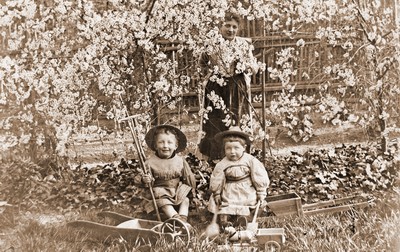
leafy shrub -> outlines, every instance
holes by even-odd
[[[309,150],[303,155],[293,152],[291,156],[279,157],[269,160],[267,166],[272,183],[269,190],[270,195],[281,194],[290,191],[296,192],[301,198],[307,202],[329,199],[333,199],[335,195],[345,195],[355,193],[366,194],[378,191],[386,190],[392,187],[396,180],[398,165],[394,160],[393,156],[389,154],[380,154],[376,148],[370,146],[366,147],[359,145],[347,146],[343,145],[334,149]]]

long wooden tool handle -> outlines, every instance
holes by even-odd
[[[151,183],[148,184],[151,195],[153,203],[156,213],[158,221],[162,222],[161,221],[161,218],[158,208],[155,198],[154,193],[152,188]]]
[[[133,139],[134,144],[139,158],[139,162],[144,172],[144,173],[148,174],[150,173],[147,168],[145,162],[145,157],[143,149],[141,145],[140,144],[139,139],[135,130],[136,127],[137,129],[137,121],[136,117],[133,117],[129,116],[129,114],[127,110],[126,109],[126,114],[129,118],[128,123]],[[153,205],[155,209],[158,221],[160,221],[161,223],[161,218],[155,198],[153,190],[151,183],[148,184],[149,189],[152,199]]]
[[[129,122],[130,127],[131,129],[135,144],[137,152],[138,152],[139,160],[144,172],[147,174],[151,174],[145,163],[145,157],[143,149],[141,145],[140,144],[139,139],[137,135],[137,132],[135,132],[135,128],[137,128],[137,124],[136,118],[132,118]],[[150,181],[150,183],[148,183],[149,190],[152,198],[153,205],[155,209],[158,221],[162,222],[161,221],[161,217],[158,208],[155,198],[152,186]]]
[[[258,201],[257,204],[254,214],[253,218],[252,223],[256,223],[256,221],[259,209],[261,202],[262,201]]]

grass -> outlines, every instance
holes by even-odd
[[[387,251],[400,251],[400,189],[396,188],[386,193],[385,197],[378,197],[375,205],[362,210],[355,210],[331,214],[321,214],[301,217],[295,216],[284,217],[264,218],[259,223],[260,228],[284,227],[286,240],[282,247],[282,251]],[[8,208],[0,214],[0,242],[1,252],[10,251],[109,251],[189,251],[214,251],[219,247],[215,242],[200,237],[201,229],[205,227],[205,223],[193,223],[197,220],[191,220],[194,227],[191,241],[188,248],[161,240],[151,247],[147,246],[140,247],[136,244],[129,243],[122,239],[104,240],[94,240],[89,233],[66,227],[65,223],[71,220],[84,219],[102,222],[96,215],[99,210],[80,211],[76,213],[71,212],[64,214],[62,220],[54,217],[61,214],[45,210],[37,211],[37,214],[14,208]],[[46,216],[54,222],[45,222],[42,216]]]

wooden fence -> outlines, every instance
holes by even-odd
[[[240,35],[244,37],[251,38],[255,49],[253,54],[257,57],[258,61],[265,63],[267,68],[271,67],[273,68],[277,67],[277,53],[287,48],[294,48],[298,53],[295,60],[292,61],[293,69],[297,71],[296,75],[291,76],[289,84],[296,85],[295,90],[302,91],[309,91],[313,92],[324,80],[322,79],[323,67],[329,55],[337,55],[341,48],[334,48],[314,37],[310,31],[308,34],[301,34],[291,37],[281,34],[264,33],[264,24],[259,22],[252,21],[245,24],[245,28]],[[181,106],[189,112],[197,112],[199,108],[199,98],[196,91],[199,84],[199,80],[195,72],[196,64],[195,59],[191,55],[190,51],[183,51],[183,53],[178,53],[175,44],[163,40],[162,46],[169,57],[178,63],[177,69],[183,69],[179,74],[187,75],[191,77],[191,82],[189,86],[189,92],[182,95],[182,99]],[[272,78],[267,70],[252,76],[251,89],[252,98],[257,97],[264,97],[266,103],[269,102],[273,94],[282,90],[282,84],[280,80]],[[252,99],[253,106],[257,108],[263,107],[259,99]],[[297,45],[300,38],[303,41],[301,46]]]

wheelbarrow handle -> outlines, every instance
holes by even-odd
[[[252,223],[256,223],[256,221],[258,213],[261,203],[261,201],[258,201],[256,207],[253,218]]]

